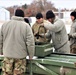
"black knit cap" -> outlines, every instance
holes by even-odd
[[[72,11],[74,12],[71,12],[70,16],[74,16],[76,20],[76,11]]]
[[[36,19],[38,19],[43,18],[43,17],[42,13],[37,13],[36,15]]]
[[[50,11],[47,11],[46,15],[46,19],[54,18],[55,16],[55,14],[51,11],[53,10],[48,10]]]
[[[23,10],[19,9],[18,8],[15,12],[15,16],[22,17],[24,17],[24,13]]]

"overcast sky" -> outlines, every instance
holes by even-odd
[[[50,1],[55,4],[53,5],[57,8],[62,8],[75,9],[76,7],[76,0],[48,0]]]
[[[64,8],[73,9],[71,8],[75,9],[76,7],[76,0],[49,0],[47,1],[51,1],[54,5],[56,8]],[[16,5],[22,5],[26,3],[26,4],[30,4],[33,0],[0,0],[0,6],[2,7],[6,7]]]

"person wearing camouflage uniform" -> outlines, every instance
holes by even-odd
[[[3,63],[2,71],[3,69],[3,75],[24,75],[24,74],[26,70],[26,59],[25,58],[23,59],[15,59],[17,58],[13,59],[15,58],[9,58],[7,57],[3,59],[5,60],[1,63]],[[14,67],[14,72],[13,70]]]
[[[71,19],[73,23],[72,22],[71,29],[69,34],[70,40],[70,52],[72,53],[76,53],[76,11],[75,9],[72,13],[71,11],[70,17],[71,15]]]
[[[34,54],[35,45],[34,42],[34,38],[31,27],[25,22],[23,16],[24,18],[24,13],[21,9],[17,9],[15,13],[15,16],[12,16],[11,20],[7,22],[4,23],[1,28],[0,33],[0,54],[3,54],[4,55],[4,59],[2,64],[4,65],[2,67],[3,75],[24,75],[26,71],[26,56],[28,55],[30,60],[33,58]],[[2,52],[4,53],[1,53]]]
[[[44,38],[46,37],[43,38],[38,35],[42,33],[45,35],[45,34],[47,31],[47,29],[43,27],[42,27],[39,25],[46,22],[47,21],[43,19],[43,15],[41,13],[37,13],[36,17],[37,21],[35,23],[32,27],[33,35],[34,33],[35,42],[40,42],[45,43],[43,42],[48,42],[48,39]],[[36,36],[37,35],[39,36]]]

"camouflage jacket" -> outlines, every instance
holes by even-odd
[[[32,27],[32,29],[34,36],[35,42],[47,42],[47,41],[46,37],[42,38],[43,37],[38,37],[38,38],[35,36],[37,33],[42,34],[43,32],[44,36],[47,31],[47,29],[43,27],[42,27],[39,25],[43,23],[47,21],[45,20],[43,20],[43,22],[39,24],[36,22],[35,23]]]

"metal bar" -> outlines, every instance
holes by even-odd
[[[58,53],[51,53],[57,55],[61,55],[72,56],[76,56],[76,54],[70,54]]]
[[[34,62],[35,65],[42,69],[48,73],[48,75],[50,74],[51,75],[58,75],[58,74],[51,70],[50,70],[37,62]]]
[[[33,75],[32,68],[32,64],[30,60],[30,75]]]

